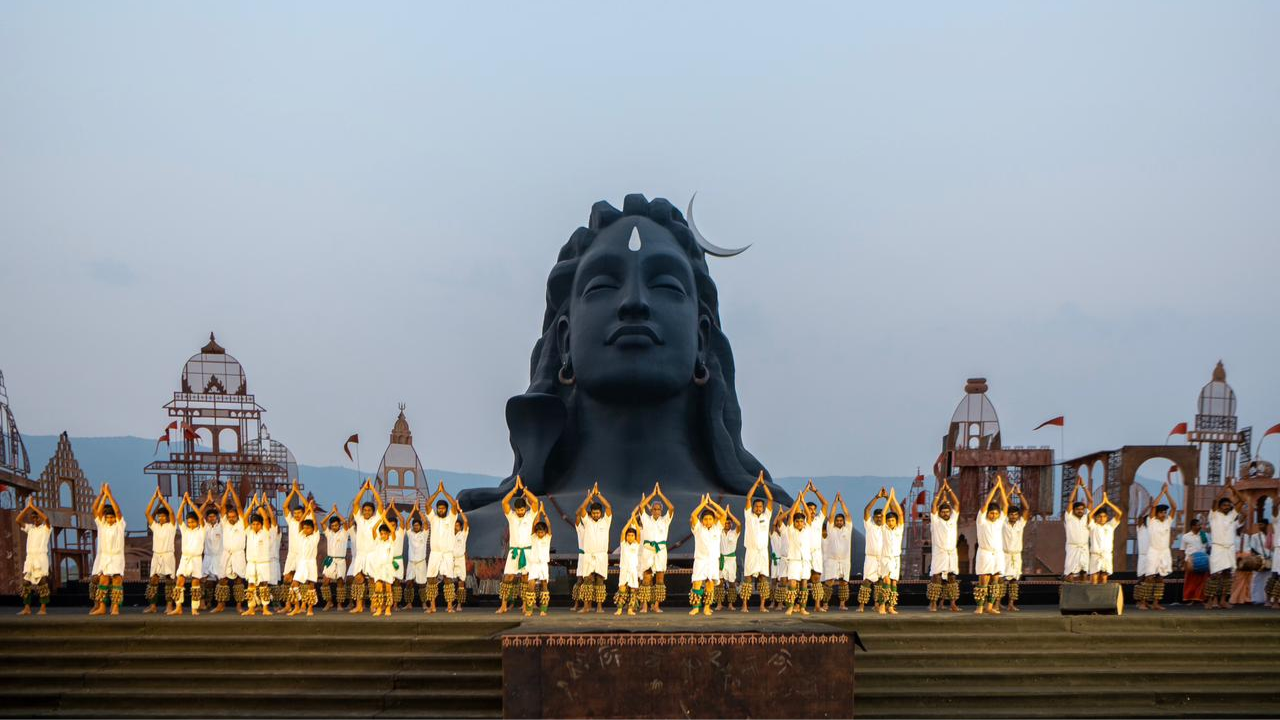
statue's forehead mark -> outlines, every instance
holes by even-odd
[[[634,225],[632,228],[627,247],[631,252],[639,252],[642,246],[642,242],[639,230],[638,225]]]

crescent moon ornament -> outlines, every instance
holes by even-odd
[[[705,253],[713,256],[726,258],[735,256],[746,251],[751,245],[738,248],[724,248],[711,243],[698,231],[694,218],[693,209],[696,192],[690,198],[686,214],[688,225],[697,243]]]

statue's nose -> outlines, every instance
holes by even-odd
[[[639,282],[635,279],[630,279],[624,287],[618,310],[618,316],[621,321],[634,320],[648,320],[650,316],[650,307],[648,295],[648,289],[643,282]]]

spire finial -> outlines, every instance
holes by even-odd
[[[1212,377],[1213,381],[1220,382],[1226,382],[1226,372],[1221,358],[1214,369]]]

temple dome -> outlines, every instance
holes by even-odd
[[[998,417],[994,407],[986,394],[988,386],[985,378],[969,378],[965,386],[965,395],[959,403],[951,419],[951,425],[954,447],[958,449],[1000,449],[1000,429]]]
[[[181,375],[181,392],[199,394],[247,395],[247,380],[241,364],[218,344],[211,331],[209,342],[187,361]]]
[[[1236,397],[1234,391],[1226,381],[1225,369],[1221,360],[1217,364],[1213,372],[1211,381],[1204,386],[1199,395],[1197,406],[1197,414],[1201,416],[1224,417],[1236,417]]]

